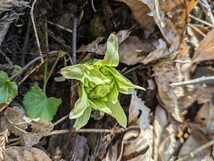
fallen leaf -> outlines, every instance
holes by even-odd
[[[146,48],[145,49],[146,45],[152,46],[148,43],[144,43],[136,36],[129,36],[127,39],[122,42],[119,46],[119,61],[128,65],[133,65],[141,62],[145,59],[146,55],[151,51]],[[153,48],[154,47],[149,48],[152,50]]]
[[[177,51],[183,38],[183,35],[187,19],[186,7],[185,0],[177,0],[179,1],[173,0],[140,0],[144,3],[149,7],[151,11],[151,15],[152,15],[154,19],[162,34],[169,44],[171,44],[171,48],[170,51]]]
[[[158,60],[162,58],[166,58],[169,57],[170,54],[167,48],[165,41],[164,41],[161,39],[159,39],[159,46],[158,44],[157,49],[149,53],[146,57],[142,62],[144,63],[142,64],[147,64],[153,61],[153,62]]]
[[[213,105],[212,100],[211,100],[208,102],[203,104],[199,111],[198,112],[194,120],[195,122],[205,126],[209,131],[214,131],[214,117],[213,119],[214,113],[214,103]]]
[[[29,149],[30,148],[24,147],[13,146],[8,148],[5,151],[4,159],[7,161],[51,161],[50,157],[43,151],[37,148],[33,147]]]
[[[124,150],[123,157],[124,155],[125,160],[130,160],[135,161],[139,160],[144,161],[150,160],[152,161],[153,141],[153,132],[152,127],[150,124],[150,110],[144,103],[141,99],[137,97],[136,92],[132,95],[129,111],[129,124],[139,126],[140,129],[132,130],[126,132],[123,138],[123,144],[125,145]]]
[[[39,140],[43,137],[48,135],[53,128],[53,124],[39,119],[31,119],[25,116],[23,112],[17,107],[10,108],[8,107],[5,112],[3,116],[1,118],[1,125],[3,129],[7,129],[12,133],[16,135],[20,136],[21,142],[22,145],[26,145],[27,147],[31,147],[39,142]],[[32,129],[30,133],[26,131],[29,126]]]
[[[140,25],[150,31],[152,31],[154,29],[155,23],[152,17],[147,14],[150,12],[150,11],[148,7],[143,3],[138,0],[115,0],[118,1],[122,2],[129,6],[130,10],[131,8],[132,14],[133,16]]]
[[[199,45],[195,52],[194,53],[193,57],[192,59],[194,63],[197,62],[203,61],[206,60],[213,60],[214,58],[214,35],[213,37],[214,33],[214,29],[208,33],[204,38],[202,41],[200,41]]]
[[[192,131],[191,134],[184,143],[180,149],[178,156],[178,158],[182,157],[182,156],[187,154],[191,152],[193,150],[203,145],[209,141],[204,137],[197,131]],[[207,149],[203,149],[199,151],[195,154],[193,155],[189,155],[190,157],[186,160],[197,161],[202,160],[205,156],[209,156],[211,151],[209,147],[205,148]]]
[[[186,10],[187,16],[197,4],[199,1],[200,0],[188,0],[184,1],[186,2]]]
[[[167,112],[159,105],[156,108],[155,114],[155,118],[153,122],[154,132],[154,148],[153,159],[156,161],[158,160],[159,156],[158,152],[158,148],[160,144],[164,139],[168,137],[169,133],[166,130],[166,128],[168,124]],[[167,156],[168,158],[171,156]]]
[[[5,131],[1,132],[0,133],[0,160],[4,160],[5,148],[6,143],[8,142],[8,138],[9,134],[10,134],[8,130],[6,129]]]

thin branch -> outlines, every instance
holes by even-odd
[[[48,23],[57,27],[68,32],[72,33],[72,30],[71,30],[60,25],[52,22],[51,21],[47,21]]]
[[[194,155],[195,155],[201,151],[213,145],[214,144],[214,140],[212,140],[207,143],[197,148],[185,155],[176,160],[177,161],[184,161],[190,158],[194,157]]]
[[[204,24],[206,25],[214,28],[214,25],[207,22],[198,18],[193,16],[193,15],[190,14],[189,17]]]
[[[58,120],[54,123],[52,124],[55,126],[65,120],[70,116],[68,115],[65,116]]]
[[[172,83],[169,85],[173,88],[174,88],[178,87],[183,86],[194,84],[205,83],[214,83],[214,76],[209,76],[211,77],[202,77],[186,81],[174,83]]]
[[[36,4],[37,0],[34,0],[31,7],[30,14],[32,21],[32,23],[33,27],[36,40],[38,48],[39,54],[41,57],[41,64],[43,64],[44,60],[42,56],[42,53],[40,43],[37,32],[37,29],[35,23],[34,16],[33,11],[34,13],[35,2]]]
[[[78,131],[74,130],[64,129],[66,130],[55,130],[50,132],[47,136],[55,135],[64,134],[71,132],[72,133],[77,133],[75,132],[80,133],[111,133],[112,129],[79,129]],[[119,128],[115,129],[115,133],[121,133],[131,130],[135,129],[139,129],[139,126],[131,126],[125,129],[123,128]]]
[[[94,5],[94,0],[91,0],[91,6],[94,12],[98,12],[97,11]]]
[[[74,14],[73,19],[73,29],[72,44],[73,49],[72,52],[73,50],[72,55],[73,63],[76,64],[76,52],[77,38],[77,28],[78,20],[76,16]]]

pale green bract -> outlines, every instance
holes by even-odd
[[[86,125],[90,117],[91,111],[98,110],[102,113],[106,113],[114,117],[121,126],[126,127],[127,125],[127,119],[125,114],[118,100],[118,96],[119,92],[126,94],[132,94],[135,88],[139,89],[144,90],[144,88],[133,84],[128,80],[121,75],[114,67],[118,66],[119,62],[118,44],[118,40],[116,34],[111,34],[107,41],[107,50],[105,56],[103,60],[94,60],[87,63],[81,64],[77,64],[72,66],[68,66],[61,69],[62,76],[66,79],[75,79],[80,81],[79,90],[79,98],[75,104],[75,106],[70,113],[69,118],[72,119],[77,119],[74,126],[77,130]]]

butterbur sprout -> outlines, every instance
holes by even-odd
[[[118,66],[119,62],[118,43],[118,39],[115,34],[111,34],[107,41],[107,50],[105,56],[103,60],[95,59],[83,64],[77,64],[72,66],[68,66],[61,69],[62,76],[66,79],[75,79],[80,81],[78,89],[79,98],[76,102],[74,107],[70,113],[69,116],[70,119],[76,119],[74,126],[77,130],[86,125],[90,117],[92,111],[97,110],[101,113],[105,113],[110,115],[116,119],[121,126],[126,127],[127,125],[127,119],[122,107],[119,102],[118,97],[119,92],[125,94],[132,94],[135,88],[138,89],[144,90],[144,88],[133,84],[127,79],[120,74],[114,67]]]

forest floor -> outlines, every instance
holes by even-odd
[[[0,0],[0,138],[0,160],[11,161],[131,161],[210,161],[214,160],[214,48],[214,0],[208,0],[80,0]],[[84,98],[84,92],[80,92],[81,84],[87,80],[79,79],[79,74],[82,68],[76,68],[71,72],[66,73],[71,79],[65,79],[62,68],[69,66],[72,70],[75,66],[79,67],[85,64],[84,71],[89,70],[90,64],[84,63],[90,60],[100,60],[105,59],[107,54],[117,53],[119,49],[119,65],[111,65],[122,75],[136,85],[145,88],[145,90],[137,89],[129,93],[127,85],[117,87],[120,94],[115,97],[122,110],[118,112],[114,103],[100,113],[102,102],[92,109],[87,120],[84,105],[81,101],[92,100],[88,95]],[[101,79],[97,73],[89,73],[89,80],[93,82]],[[76,128],[75,118],[84,121],[80,129]],[[71,112],[78,103],[82,111]],[[108,61],[114,61],[112,54]],[[112,100],[105,99],[104,103]],[[113,110],[104,115],[109,109]],[[112,40],[110,35],[114,35]],[[126,126],[126,116],[128,121]]]

